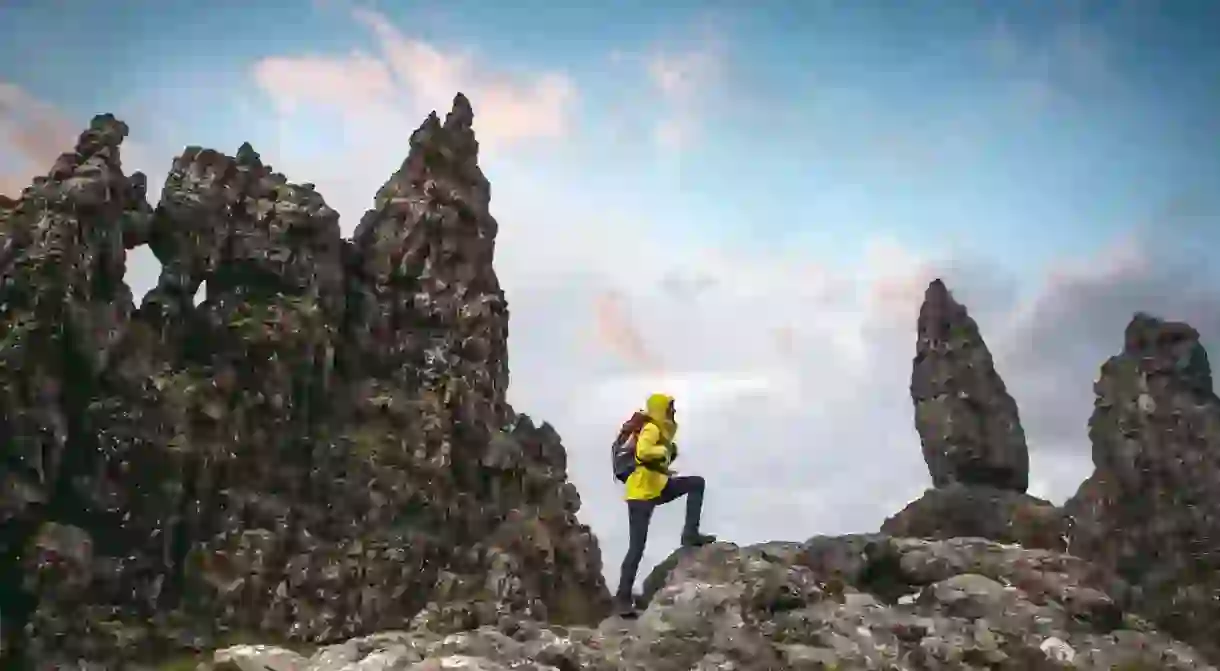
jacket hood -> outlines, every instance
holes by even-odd
[[[674,401],[673,397],[662,393],[654,393],[648,397],[645,407],[645,411],[649,417],[660,424],[671,424],[668,414],[669,405]]]

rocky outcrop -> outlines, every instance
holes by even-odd
[[[431,116],[411,138],[412,154],[375,195],[375,208],[366,213],[355,232],[349,284],[353,302],[349,314],[355,367],[363,373],[388,379],[409,387],[427,387],[446,395],[460,412],[454,419],[461,429],[500,428],[512,415],[505,403],[508,380],[507,352],[508,308],[492,264],[498,224],[489,212],[490,185],[478,166],[471,106],[461,95],[443,124]],[[472,436],[485,444],[489,435]]]
[[[995,369],[992,358],[973,319],[939,279],[929,285],[918,317],[918,336],[911,383],[916,425],[934,487],[884,523],[881,532],[896,536],[942,539],[973,536],[1036,548],[1063,550],[1066,545],[1066,525],[1062,514],[1053,504],[1025,493],[1028,484],[1029,456],[1016,405]]]
[[[0,203],[3,338],[0,342],[0,429],[5,467],[0,473],[0,607],[4,663],[92,660],[113,669],[125,661],[211,647],[247,638],[318,644],[400,627],[442,632],[479,626],[509,615],[568,623],[597,623],[609,608],[596,539],[576,517],[581,500],[567,479],[565,451],[554,428],[517,414],[507,405],[507,305],[491,265],[496,232],[487,182],[478,167],[470,104],[459,94],[444,122],[432,114],[411,137],[408,159],[380,191],[351,242],[340,238],[337,214],[309,184],[292,184],[244,144],[233,157],[191,146],[175,160],[155,211],[145,202],[142,175],[123,176],[118,148],[128,129],[113,117],[97,117],[78,145],[17,200]],[[159,281],[136,311],[123,278],[125,249],[147,243],[163,265]]]
[[[282,648],[241,646],[217,652],[213,671],[242,671],[259,667],[287,671],[353,671],[367,668],[468,669],[685,671],[691,669],[754,671],[852,669],[996,669],[1020,671],[1147,669],[1213,669],[1190,647],[1159,634],[1114,603],[1088,563],[1070,556],[971,539],[936,542],[875,536],[817,537],[805,543],[777,543],[741,548],[723,542],[680,553],[654,581],[662,584],[637,622],[609,619],[598,628],[549,626],[513,619],[448,637],[415,630],[385,633],[324,648],[307,657]]]
[[[1123,351],[1106,362],[1094,387],[1097,397],[1089,427],[1095,471],[1064,506],[1073,519],[1070,550],[1106,568],[1133,586],[1128,595],[1131,605],[1174,635],[1195,645],[1215,659],[1220,659],[1220,400],[1213,392],[1211,371],[1197,332],[1187,324],[1162,321],[1146,315],[1136,315],[1126,330]]]
[[[963,306],[954,299],[940,279],[933,281],[926,290],[917,325],[918,337],[911,384],[916,426],[934,486],[943,487],[953,483],[987,486],[1024,493],[1028,486],[1029,458],[1016,404],[996,371],[992,357],[974,321]]]
[[[940,539],[960,537],[978,537],[1035,548],[1065,551],[1067,546],[1067,527],[1062,511],[1052,503],[1026,494],[986,486],[955,484],[946,487],[929,489],[919,498],[885,521],[881,528],[882,533],[895,536]]]
[[[124,231],[128,225],[137,227],[148,219],[151,209],[144,200],[143,175],[123,175],[118,148],[129,129],[111,116],[99,116],[81,136],[74,150],[60,156],[46,177],[37,178],[16,201],[0,202],[0,421],[0,611],[0,659],[9,659],[22,642],[22,627],[39,605],[39,593],[56,600],[83,587],[97,550],[74,524],[84,524],[81,479],[90,474],[82,453],[88,450],[87,407],[99,390],[98,376],[110,363],[132,308],[132,296],[123,281],[125,269]]]

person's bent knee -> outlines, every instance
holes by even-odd
[[[705,488],[705,479],[701,476],[696,475],[694,476],[689,476],[689,486],[693,489],[701,490]]]

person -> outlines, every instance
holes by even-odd
[[[685,520],[681,536],[681,545],[688,547],[704,545],[715,541],[715,536],[700,533],[700,522],[705,483],[701,476],[677,476],[670,466],[679,454],[674,439],[678,428],[674,398],[658,393],[648,397],[644,408],[648,420],[638,434],[635,451],[637,466],[627,479],[625,487],[629,524],[629,547],[621,567],[620,581],[615,596],[616,613],[624,618],[637,616],[633,596],[633,586],[645,548],[651,517],[656,507],[686,496]]]

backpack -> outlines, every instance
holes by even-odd
[[[637,411],[623,424],[611,448],[612,456],[612,467],[615,478],[620,482],[626,482],[637,466],[636,453],[638,434],[651,419],[645,413]]]

